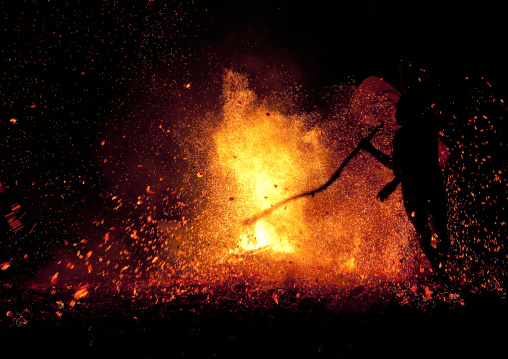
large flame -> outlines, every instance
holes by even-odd
[[[246,76],[230,71],[224,77],[224,99],[223,122],[214,137],[219,164],[226,174],[236,196],[229,199],[236,202],[236,221],[261,211],[309,186],[315,185],[320,178],[318,170],[320,163],[326,155],[323,145],[318,141],[319,133],[317,129],[306,131],[303,126],[303,118],[289,117],[279,112],[271,110],[264,103],[259,103],[253,91],[249,89]],[[296,251],[298,246],[298,238],[303,237],[306,230],[302,203],[289,204],[265,218],[262,218],[250,228],[241,228],[238,239],[239,249],[246,250],[269,249],[273,251],[287,253]]]

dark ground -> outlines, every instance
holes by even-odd
[[[430,281],[420,283],[417,288],[410,289],[408,284],[379,283],[371,287],[359,286],[348,290],[315,288],[254,290],[246,286],[205,288],[201,287],[144,287],[133,294],[133,287],[124,285],[121,290],[99,286],[92,288],[88,297],[81,300],[71,308],[65,298],[71,298],[73,291],[62,289],[51,295],[51,288],[34,287],[21,291],[3,286],[2,314],[0,329],[3,358],[67,358],[104,357],[139,358],[175,357],[207,358],[370,357],[452,358],[461,357],[504,357],[508,352],[508,345],[506,341],[508,310],[504,292],[480,292],[475,289],[440,289]],[[432,295],[425,300],[425,287],[434,289]],[[11,317],[4,316],[6,309],[12,312]]]

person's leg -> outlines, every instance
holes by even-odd
[[[422,250],[429,261],[432,267],[434,272],[443,277],[448,278],[445,272],[444,267],[445,263],[443,262],[442,258],[437,249],[432,246],[432,232],[428,217],[428,210],[418,209],[412,212],[413,216],[410,216],[411,221],[417,232],[418,233],[420,245]]]
[[[432,231],[437,235],[438,241],[438,251],[443,257],[447,257],[450,253],[450,240],[447,225],[448,227],[448,219],[446,199],[446,193],[444,185],[437,185],[433,194],[430,203],[430,212],[432,219]]]

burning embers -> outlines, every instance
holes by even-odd
[[[221,112],[215,113],[194,111],[193,117],[199,127],[182,121],[175,125],[169,116],[153,127],[171,128],[166,131],[147,132],[149,136],[142,141],[129,142],[129,147],[140,146],[139,154],[152,153],[141,146],[156,143],[159,154],[167,151],[176,164],[169,169],[151,159],[157,181],[148,182],[138,174],[139,187],[133,204],[119,194],[110,194],[114,213],[108,218],[96,220],[99,240],[72,244],[78,251],[79,264],[72,259],[72,268],[57,268],[51,273],[60,272],[60,278],[70,271],[105,277],[114,276],[113,282],[150,278],[157,282],[208,284],[253,278],[266,282],[292,282],[300,280],[310,283],[357,283],[369,277],[399,279],[420,271],[421,257],[418,250],[410,247],[411,228],[406,219],[398,192],[384,204],[375,199],[381,185],[391,179],[391,172],[360,152],[350,162],[337,182],[315,196],[302,198],[280,205],[281,201],[314,189],[325,183],[362,137],[373,129],[350,116],[347,105],[336,106],[345,110],[327,119],[317,112],[310,114],[301,111],[295,114],[293,101],[298,103],[298,98],[287,94],[260,99],[250,87],[246,75],[230,71],[223,76]],[[145,158],[140,155],[134,160],[113,155],[122,152],[115,148],[107,163],[118,163],[118,168],[133,168],[122,163],[139,163]],[[390,132],[382,129],[373,140],[378,146],[390,142]],[[200,87],[194,85],[184,90],[190,95]],[[182,145],[178,147],[168,145],[168,139]],[[115,138],[108,138],[104,144],[114,143]],[[131,178],[127,169],[124,176]],[[245,221],[254,216],[256,221]]]

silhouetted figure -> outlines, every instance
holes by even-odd
[[[444,269],[445,253],[448,253],[450,242],[447,230],[447,219],[446,192],[442,174],[439,164],[439,155],[438,148],[439,130],[436,116],[431,113],[431,109],[425,101],[428,97],[421,91],[413,91],[403,94],[397,104],[396,116],[398,125],[403,126],[396,131],[393,143],[393,157],[391,162],[388,156],[377,150],[367,141],[363,141],[362,148],[373,154],[377,158],[386,166],[392,168],[395,178],[384,187],[378,194],[378,198],[383,201],[395,190],[400,182],[406,212],[419,236],[421,247],[432,266],[435,272],[448,279]],[[435,241],[432,240],[433,234],[437,237]]]

